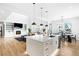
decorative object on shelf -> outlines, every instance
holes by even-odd
[[[43,7],[39,8],[41,9],[41,22],[40,26],[43,26],[42,21],[42,11]]]

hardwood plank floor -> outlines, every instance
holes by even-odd
[[[11,38],[0,38],[0,56],[28,56],[28,54],[25,54],[26,48],[26,43],[22,41],[19,41],[15,39]],[[62,42],[61,47],[57,55],[58,56],[79,56],[79,40],[78,40],[75,45],[74,41],[73,43],[64,42],[66,43]]]
[[[79,40],[77,40],[76,45],[74,42],[70,43],[66,42],[61,44],[61,47],[59,51],[58,56],[79,56]]]
[[[0,56],[23,56],[28,54],[24,54],[26,50],[26,43],[22,41],[19,41],[15,39],[11,38],[0,38]]]

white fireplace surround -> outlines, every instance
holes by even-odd
[[[14,31],[14,37],[21,37],[21,35],[26,35],[24,34],[25,32],[23,29],[19,28],[15,28]],[[21,34],[16,34],[16,31],[21,31]]]
[[[21,33],[21,31],[16,31],[16,35],[22,34]]]
[[[21,37],[22,35],[26,35],[26,31],[22,29],[14,29],[13,33],[12,31],[7,32],[9,31],[6,31],[5,33],[5,37]],[[17,34],[16,36],[16,31],[21,31],[21,34]]]

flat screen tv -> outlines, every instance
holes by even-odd
[[[22,28],[23,26],[23,24],[19,23],[14,23],[14,27]]]

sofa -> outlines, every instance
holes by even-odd
[[[15,39],[19,41],[23,41],[26,42],[26,36],[28,35],[21,35],[21,37],[16,37]]]

